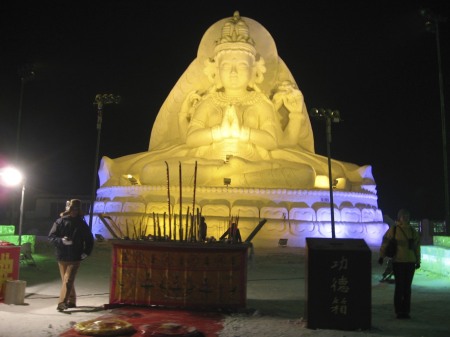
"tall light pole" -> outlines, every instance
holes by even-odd
[[[327,109],[321,108],[314,108],[310,110],[310,116],[316,119],[321,120],[325,120],[326,124],[327,153],[328,163],[329,188],[330,198],[330,214],[331,220],[332,238],[335,239],[335,226],[334,211],[333,188],[333,183],[331,161],[331,143],[332,139],[331,134],[331,123],[337,123],[341,121],[340,114],[338,110]]]
[[[121,97],[116,95],[110,94],[97,94],[94,101],[94,105],[97,105],[97,140],[94,167],[91,196],[90,205],[89,227],[92,231],[93,211],[97,187],[98,165],[99,153],[101,134],[103,109],[104,105],[109,104],[117,104],[121,101]]]
[[[449,188],[448,165],[447,145],[446,126],[444,86],[442,67],[440,41],[439,24],[447,21],[447,18],[437,14],[428,9],[423,9],[419,12],[425,19],[425,29],[429,32],[434,33],[436,38],[437,57],[440,100],[441,128],[442,130],[443,156],[444,180],[444,188],[445,216],[446,231],[447,235],[450,235],[450,205]]]
[[[21,198],[20,209],[20,215],[18,233],[19,238],[18,245],[21,246],[21,245],[24,209],[25,185],[25,179],[22,173],[18,170],[12,167],[8,167],[0,169],[0,180],[2,184],[9,187],[13,187],[18,185],[22,186]]]
[[[31,65],[24,65],[19,68],[18,73],[21,82],[19,102],[18,117],[17,129],[16,136],[15,158],[16,162],[19,161],[20,153],[20,145],[21,129],[21,125],[23,105],[23,101],[25,84],[30,81],[34,79],[35,75]]]
[[[35,73],[31,65],[29,63],[18,68],[18,74],[21,82],[19,100],[18,117],[17,124],[16,137],[14,159],[16,165],[21,165],[20,154],[21,131],[22,127],[22,123],[23,103],[25,84],[34,79]],[[15,195],[11,203],[11,223],[16,223],[16,219],[15,212],[17,201]]]

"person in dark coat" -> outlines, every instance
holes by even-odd
[[[388,242],[391,238],[395,237],[397,244],[397,250],[392,260],[393,264],[393,271],[395,280],[394,301],[394,308],[398,319],[409,319],[411,306],[411,291],[413,278],[416,269],[420,268],[421,258],[420,237],[416,230],[410,224],[410,212],[405,209],[401,209],[398,213],[398,220],[396,225],[388,229],[383,238],[382,244],[380,247],[380,256],[378,261],[380,265],[383,263],[383,258],[386,257],[386,250]]]
[[[61,217],[55,221],[49,233],[48,238],[51,243],[55,246],[55,251],[61,277],[62,283],[57,310],[62,312],[68,308],[76,307],[76,293],[74,284],[77,272],[82,261],[91,254],[94,244],[94,239],[89,227],[83,218],[83,213],[81,207],[81,201],[77,199],[73,199],[68,202],[65,212],[61,213]]]
[[[219,240],[221,241],[225,240],[232,243],[241,243],[242,241],[240,231],[236,222],[233,222],[229,228],[227,230],[220,238]]]
[[[205,242],[206,241],[207,233],[207,224],[205,221],[205,217],[203,216],[201,216],[199,226],[199,231],[198,229],[199,235],[199,239],[201,242]]]

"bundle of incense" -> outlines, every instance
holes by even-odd
[[[128,238],[130,238],[128,226],[127,220],[125,224],[126,228],[126,238],[130,239]]]
[[[117,234],[118,232],[121,238],[125,238],[123,237],[125,236],[121,229],[119,225],[117,225],[113,219],[111,217],[107,216],[108,217],[104,217],[110,220]]]
[[[194,231],[194,223],[195,209],[196,193],[197,175],[197,161],[195,162],[194,175],[194,179],[193,198],[192,214],[191,229],[191,240],[193,239]]]
[[[171,214],[169,209],[168,220],[168,236],[170,241],[172,238],[172,226],[171,222],[172,222],[171,218]]]
[[[200,239],[199,234],[200,214],[201,216],[199,208],[197,208],[196,222],[195,233],[196,241],[199,241]]]
[[[146,214],[142,217],[145,219],[145,226],[143,232],[143,236],[147,237],[147,233],[148,227],[149,218],[148,214]]]
[[[156,228],[157,232],[156,236],[159,240],[161,237],[161,227],[159,225],[159,214],[156,214]]]
[[[181,162],[179,162],[179,186],[180,198],[179,196],[180,201],[179,220],[179,227],[180,225],[179,232],[179,237],[181,242],[183,240],[183,236],[182,217],[182,173]]]
[[[142,238],[143,234],[142,236],[142,225],[143,217],[142,215],[139,221],[139,237],[137,238]]]
[[[135,239],[139,239],[139,237],[136,230],[136,227],[133,223],[133,238]]]
[[[147,223],[144,228],[143,232],[141,232],[141,237],[146,237],[147,229]]]
[[[156,222],[156,217],[154,211],[153,214],[153,220],[154,234],[155,239],[157,235]]]
[[[109,217],[101,215],[99,215],[99,219],[100,219],[107,229],[115,239],[123,239],[123,236],[119,236],[106,220],[107,218],[110,219]]]
[[[173,240],[176,241],[177,239],[177,233],[176,228],[177,224],[176,221],[176,217],[174,215],[174,223],[173,236]]]
[[[194,214],[195,210],[193,208],[193,213],[190,214],[191,226],[190,225],[189,237],[189,241],[193,241],[194,239],[194,225],[195,227],[194,218],[195,220]]]
[[[189,240],[188,239],[188,235],[189,223],[189,207],[187,208],[186,217],[186,224],[185,237],[185,241]]]
[[[167,237],[166,236],[166,212],[164,212],[163,215],[163,238]]]
[[[158,237],[160,240],[161,236],[161,230],[159,220],[159,213],[156,218],[157,220]]]
[[[165,161],[166,166],[167,178],[167,191],[168,209],[169,228],[169,240],[171,237],[171,202],[170,189],[170,185],[169,166],[167,162],[167,161]],[[164,237],[165,235],[165,228],[164,229]],[[165,227],[165,225],[163,226]]]

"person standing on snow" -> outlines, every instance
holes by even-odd
[[[91,254],[94,244],[94,239],[89,227],[83,218],[83,213],[81,207],[81,201],[77,199],[73,199],[68,202],[65,212],[61,213],[61,217],[55,221],[49,233],[48,238],[51,243],[55,246],[55,251],[61,277],[62,284],[57,309],[59,311],[63,311],[67,309],[76,307],[76,293],[74,284],[77,272],[80,266],[82,260]]]

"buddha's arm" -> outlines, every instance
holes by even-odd
[[[190,147],[197,147],[213,143],[212,128],[205,128],[203,123],[199,120],[193,119],[189,127],[187,136],[186,141],[186,145]]]
[[[278,147],[278,146],[275,134],[275,130],[274,125],[270,122],[266,122],[262,129],[249,129],[249,142],[256,145],[266,149],[267,150],[272,150]]]
[[[299,135],[304,124],[306,126],[306,122],[304,113],[298,112],[291,112],[289,115],[289,121],[284,131],[283,144],[284,145],[295,145],[297,142],[298,135]]]
[[[201,95],[197,91],[193,91],[188,94],[186,98],[182,104],[180,111],[178,115],[178,121],[179,133],[182,140],[186,140],[187,131],[189,126],[189,123],[191,119],[196,107],[201,99]]]
[[[276,128],[275,124],[274,113],[271,107],[272,106],[262,105],[255,107],[255,111],[258,116],[258,126],[259,127],[255,128],[244,126],[241,131],[241,134],[248,132],[248,141],[267,150],[271,150],[278,147],[278,143],[276,135]]]
[[[217,130],[218,126],[209,127],[210,121],[210,116],[214,110],[214,107],[204,102],[204,103],[200,105],[194,114],[187,131],[186,145],[193,148],[197,147],[211,144],[218,139],[216,139],[222,136],[218,134]]]

